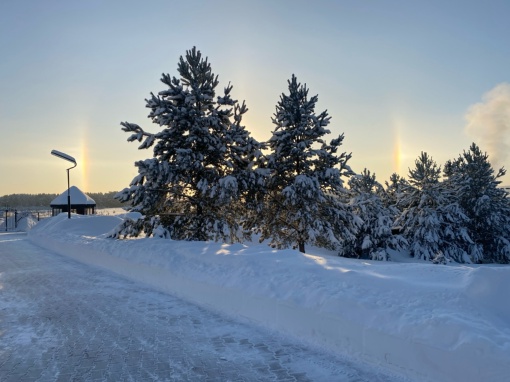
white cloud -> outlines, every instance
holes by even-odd
[[[468,110],[465,117],[467,121],[466,130],[467,134],[479,145],[481,149],[489,154],[489,159],[495,170],[496,170],[508,163],[507,159],[510,147],[510,83],[500,83],[482,97],[482,102],[472,105]]]

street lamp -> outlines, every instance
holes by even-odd
[[[67,192],[68,210],[68,217],[70,220],[71,216],[71,208],[70,191],[69,170],[77,166],[76,160],[72,157],[62,152],[55,150],[51,150],[51,154],[60,158],[68,161],[74,163],[74,166],[71,167],[67,169],[67,174],[68,188]]]

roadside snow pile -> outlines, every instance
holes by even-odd
[[[158,239],[114,240],[106,238],[106,234],[123,221],[122,216],[74,216],[70,219],[63,214],[42,221],[29,232],[29,238],[38,245],[84,262],[104,267],[207,307],[281,331],[330,350],[361,358],[417,380],[436,381],[504,381],[510,374],[510,266],[443,266],[426,263],[361,261],[322,254],[302,254],[293,250],[275,250],[260,244],[233,245],[205,242],[186,242]]]

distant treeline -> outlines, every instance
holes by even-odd
[[[24,208],[28,208],[49,209],[51,201],[56,198],[59,194],[12,194],[10,195],[0,196],[0,209],[6,208],[15,208],[19,209]],[[117,194],[116,190],[111,192],[103,193],[85,193],[89,196],[96,202],[96,208],[100,209],[103,208],[114,208],[127,206],[127,203],[121,203],[113,197]]]

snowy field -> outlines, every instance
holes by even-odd
[[[274,250],[262,244],[230,245],[205,242],[183,242],[159,239],[107,240],[105,235],[122,222],[122,215],[92,216],[73,215],[70,221],[65,213],[42,221],[29,229],[29,239],[40,246],[84,262],[100,266],[214,310],[220,311],[238,319],[274,329],[331,352],[355,357],[417,381],[507,381],[510,374],[510,267],[483,265],[452,265],[446,266],[415,262],[403,255],[394,257],[395,262],[378,262],[347,259],[314,249],[305,255],[293,250]]]

